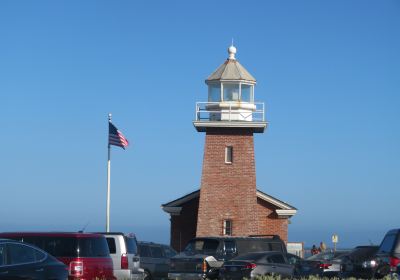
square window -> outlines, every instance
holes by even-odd
[[[211,102],[220,102],[221,100],[221,85],[219,84],[215,85],[210,85],[209,88],[209,96],[208,101]]]
[[[239,84],[223,84],[223,100],[226,101],[238,101],[239,99]]]
[[[223,235],[226,235],[231,236],[232,234],[232,220],[224,220],[223,223]]]
[[[233,161],[233,147],[231,146],[227,146],[225,149],[225,163],[232,163]]]

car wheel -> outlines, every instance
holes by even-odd
[[[144,280],[151,280],[152,278],[152,277],[149,271],[145,270],[144,273]]]

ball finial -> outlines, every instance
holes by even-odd
[[[235,55],[237,51],[236,47],[233,46],[233,44],[228,48],[229,58],[230,59],[235,60]]]

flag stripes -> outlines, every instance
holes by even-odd
[[[119,146],[120,147],[124,149],[129,145],[129,142],[119,130],[110,122],[109,123],[109,142],[108,140],[109,145]]]

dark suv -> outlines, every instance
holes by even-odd
[[[224,262],[237,256],[252,252],[271,251],[276,251],[286,253],[286,247],[284,242],[276,235],[265,237],[207,237],[195,238],[190,241],[183,252],[171,259],[170,271],[167,278],[176,280],[185,279],[217,279],[219,271]]]
[[[157,279],[167,279],[169,270],[170,259],[178,253],[167,245],[159,244],[151,242],[139,242],[138,245],[139,249],[139,253],[141,260],[141,266],[144,270],[144,280]]]
[[[397,271],[399,265],[400,267],[400,229],[394,229],[387,232],[381,244],[377,253],[377,259],[378,267],[376,271],[376,277],[382,277],[389,274],[395,274]]]
[[[68,266],[69,274],[67,278],[71,280],[88,279],[94,279],[115,280],[113,273],[113,265],[106,240],[104,236],[99,234],[79,233],[43,232],[17,232],[13,233],[0,233],[0,237],[16,240],[31,244],[47,252]]]

